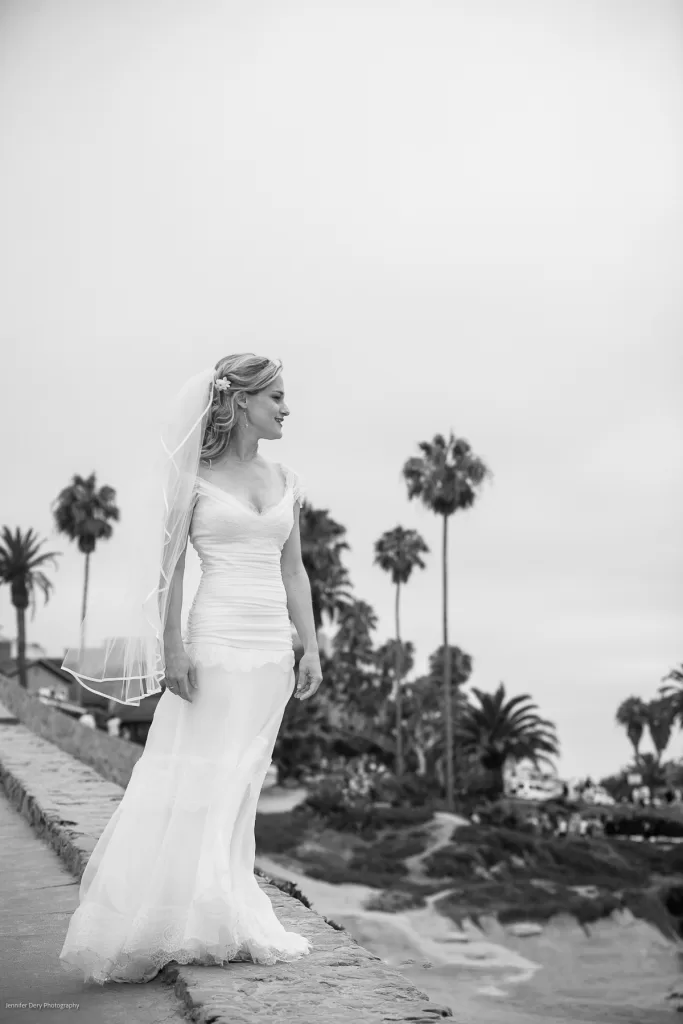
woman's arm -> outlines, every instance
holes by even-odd
[[[287,598],[288,611],[306,653],[318,654],[318,646],[313,612],[310,582],[303,564],[301,552],[299,519],[300,505],[297,501],[294,506],[294,524],[291,532],[283,547],[281,555],[281,564],[282,576]]]
[[[170,586],[166,623],[164,631],[164,638],[165,644],[171,644],[182,643],[181,628],[181,615],[183,595],[183,585],[187,545],[187,540],[174,570]]]
[[[168,602],[167,617],[164,634],[165,685],[172,693],[190,702],[192,701],[192,692],[196,687],[195,670],[184,648],[181,631],[181,615],[183,592],[183,583],[187,545],[187,541],[176,565],[171,581]]]

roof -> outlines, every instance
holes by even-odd
[[[67,685],[72,685],[75,681],[73,677],[68,673],[61,669],[62,660],[58,658],[43,658],[31,660],[26,663],[27,671],[36,666],[40,666],[58,678]],[[18,675],[19,671],[16,660],[13,659],[11,663],[7,663],[7,667],[2,669],[3,673],[8,677],[12,678]]]
[[[62,662],[62,658],[41,658],[30,662],[28,666],[29,668],[34,665],[39,665],[56,676],[68,685],[73,685],[76,681],[72,675],[61,668]]]

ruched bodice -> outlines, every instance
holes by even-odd
[[[217,645],[254,650],[292,650],[292,638],[280,562],[282,549],[292,529],[294,503],[304,495],[298,475],[284,466],[284,492],[280,500],[261,512],[203,478],[197,478],[195,504],[190,530],[190,541],[200,557],[202,576],[189,616],[185,640],[192,654],[196,644]]]

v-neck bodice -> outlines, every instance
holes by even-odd
[[[291,647],[291,631],[280,561],[282,549],[293,527],[295,502],[303,500],[304,492],[298,474],[283,466],[286,490],[277,502],[260,511],[236,496],[198,476],[196,481],[195,501],[190,528],[190,541],[200,557],[202,576],[188,620],[187,642],[221,644],[258,649]]]
[[[261,510],[257,509],[254,505],[232,494],[223,488],[219,487],[202,477],[197,477],[197,490],[200,491],[203,486],[219,494],[224,498],[235,503],[259,516],[263,516],[278,508],[287,497],[292,486],[291,479],[288,477],[285,482],[285,490],[278,502],[272,504]]]

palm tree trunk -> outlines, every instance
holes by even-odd
[[[25,608],[16,605],[17,627],[17,660],[20,686],[26,689],[28,688],[26,658]]]
[[[402,657],[400,631],[400,618],[399,614],[400,600],[400,582],[397,582],[396,589],[395,611],[396,633],[395,666],[396,696],[396,761],[395,770],[398,777],[402,776],[404,772],[402,721]]]
[[[90,551],[85,554],[85,566],[84,583],[82,607],[81,618],[81,648],[85,648],[85,621],[87,606],[87,602],[89,582]]]
[[[451,673],[450,652],[448,636],[448,577],[447,573],[448,517],[443,515],[443,556],[442,561],[443,583],[443,628],[444,660],[443,664],[444,678],[444,692],[443,696],[446,737],[445,751],[446,757],[446,805],[449,812],[454,812],[453,727],[451,697]]]
[[[494,766],[491,772],[493,787],[493,794],[494,799],[498,799],[504,795],[505,788],[504,781],[504,763]]]

